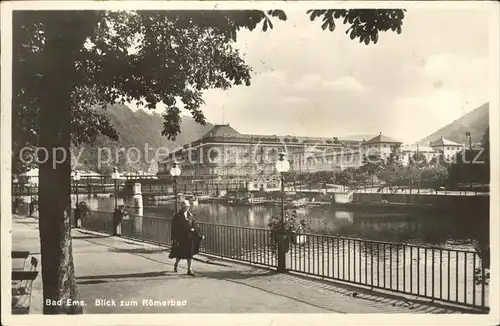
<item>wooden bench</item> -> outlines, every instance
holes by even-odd
[[[16,270],[19,269],[24,270],[26,264],[26,260],[30,253],[29,251],[11,251],[11,258],[14,259],[23,259],[23,267],[21,268],[15,268]]]
[[[38,271],[36,270],[38,265],[38,261],[35,257],[31,257],[31,263],[30,270],[12,270],[12,314],[25,314],[29,313],[31,301],[31,296],[32,292],[33,282],[38,275]]]

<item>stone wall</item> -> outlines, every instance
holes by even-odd
[[[407,194],[391,194],[369,193],[354,193],[353,203],[379,203],[383,202],[392,203],[399,203],[432,206],[438,208],[456,211],[462,211],[469,213],[482,213],[489,212],[489,202],[490,196],[488,195],[469,196],[447,195]]]

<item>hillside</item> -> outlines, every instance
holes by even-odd
[[[171,149],[183,145],[199,138],[214,126],[208,122],[206,126],[198,125],[191,117],[182,116],[181,133],[174,142],[161,135],[163,120],[162,116],[157,113],[150,114],[140,110],[134,111],[123,105],[114,105],[106,110],[107,115],[115,127],[119,135],[119,140],[115,142],[101,135],[94,144],[83,146],[83,151],[78,163],[78,168],[89,169],[103,173],[108,173],[113,166],[118,166],[121,171],[148,171],[150,165],[146,163],[146,159],[151,162],[158,148]],[[99,147],[101,151],[101,164],[98,163]],[[158,154],[165,155],[166,150],[161,150]],[[73,153],[80,153],[76,149]]]
[[[442,137],[460,143],[466,143],[467,141],[465,135],[466,132],[471,132],[472,142],[476,143],[480,142],[486,130],[489,126],[489,103],[486,103],[458,119],[419,141],[418,144],[425,145]]]

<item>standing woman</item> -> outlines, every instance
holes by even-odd
[[[192,257],[199,252],[200,242],[202,238],[199,233],[193,215],[190,211],[191,206],[188,200],[186,200],[181,203],[181,209],[174,217],[172,221],[171,237],[172,239],[172,246],[169,258],[175,258],[174,271],[177,272],[178,263],[182,259],[186,259],[188,268],[187,275],[194,276],[194,274],[191,269]]]

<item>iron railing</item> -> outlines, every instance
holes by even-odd
[[[471,251],[411,245],[334,236],[327,236],[311,234],[292,235],[287,256],[287,269],[291,271],[405,294],[487,310],[489,306],[488,285],[483,282],[476,282],[476,276],[485,279],[484,270],[481,265],[482,261],[477,252]],[[212,255],[270,267],[277,267],[276,247],[270,230],[264,229],[199,222],[200,231],[205,237],[200,248],[200,252]],[[122,222],[121,233],[123,237],[151,242],[170,247],[170,219],[146,216],[131,215]],[[82,221],[82,227],[96,231],[112,234],[112,213],[93,212]]]
[[[272,240],[270,230],[246,227],[228,225],[224,225],[201,222],[199,224],[201,234],[205,235],[205,239],[202,243],[200,250],[201,252],[213,255],[251,263],[266,266],[276,266],[276,259],[272,244]]]
[[[483,308],[488,307],[488,286],[483,282],[475,282],[478,275],[483,281],[485,277],[478,252],[470,251],[420,246],[350,238],[305,234],[294,236],[288,254],[290,259],[289,270],[322,277],[405,294],[468,306]]]
[[[105,233],[111,235],[114,233],[113,214],[108,212],[92,211],[89,215],[81,219],[81,227],[93,231]],[[74,225],[74,209],[71,212],[71,224]]]

